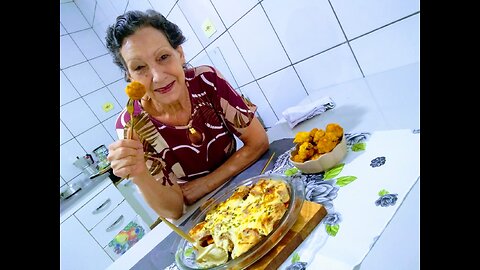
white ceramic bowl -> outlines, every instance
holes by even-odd
[[[343,160],[346,155],[347,151],[346,140],[344,134],[339,144],[330,152],[322,155],[317,159],[313,160],[309,160],[302,163],[298,162],[292,161],[291,157],[296,154],[298,150],[298,146],[290,152],[290,160],[294,166],[304,173],[319,173],[329,169],[333,167]]]

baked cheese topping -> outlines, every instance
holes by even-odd
[[[232,259],[236,258],[247,251],[272,231],[277,222],[282,218],[288,207],[290,197],[290,193],[287,185],[284,181],[262,178],[257,183],[252,186],[239,186],[229,198],[225,201],[220,203],[211,209],[206,215],[205,220],[194,226],[189,232],[190,236],[198,241],[206,241],[209,245],[213,241],[217,247],[219,247],[230,253]]]

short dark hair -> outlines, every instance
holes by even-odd
[[[113,57],[114,63],[127,73],[127,69],[124,61],[120,53],[120,50],[124,39],[135,33],[139,29],[146,26],[151,26],[163,32],[171,46],[176,49],[180,45],[184,43],[186,39],[179,27],[167,19],[160,13],[154,10],[150,9],[144,12],[136,10],[134,11],[129,11],[117,17],[115,24],[108,26],[106,33],[106,46]]]

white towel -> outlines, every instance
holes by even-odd
[[[335,107],[334,101],[329,97],[325,97],[308,104],[303,104],[287,108],[287,109],[282,112],[282,114],[291,128],[295,127],[298,124],[315,116]]]

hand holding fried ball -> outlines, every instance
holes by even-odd
[[[139,100],[145,95],[146,91],[146,90],[145,86],[141,83],[136,81],[132,81],[126,86],[125,91],[129,98],[126,105],[128,113],[130,114],[130,126],[133,127],[128,129],[127,138],[131,139],[133,135],[134,117],[134,100]]]
[[[293,142],[299,145],[298,150],[296,154],[292,156],[292,160],[296,162],[304,162],[308,160],[313,160],[318,158],[322,155],[326,153],[330,152],[337,146],[341,139],[343,135],[343,128],[339,125],[335,123],[331,123],[326,126],[325,132],[323,129],[313,128],[310,132],[305,131],[301,131],[296,134]]]

